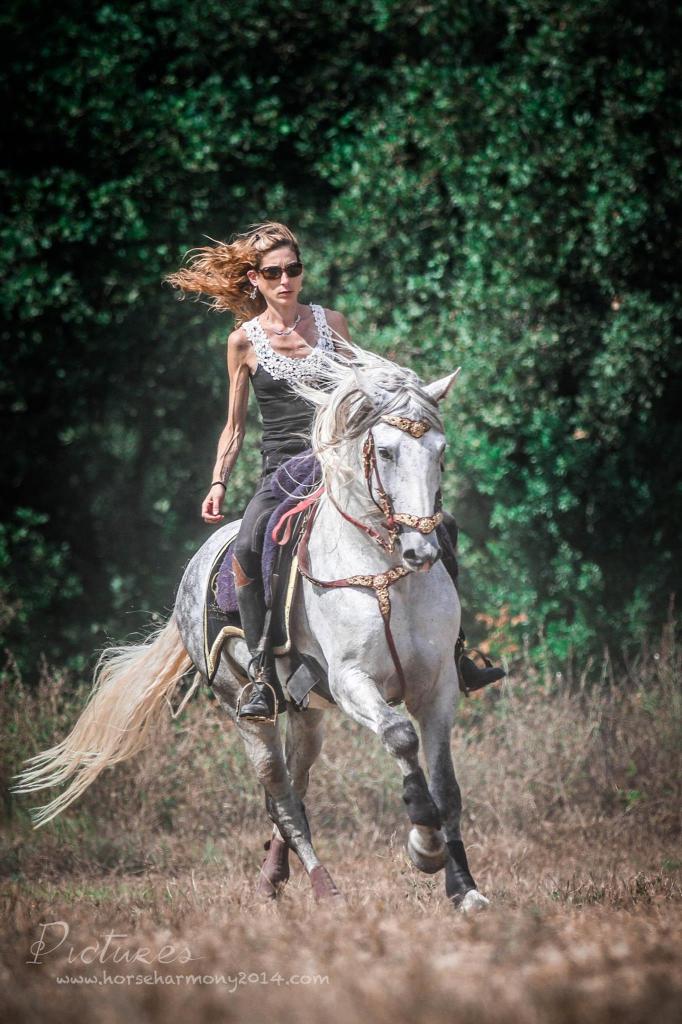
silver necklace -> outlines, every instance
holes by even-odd
[[[296,318],[292,326],[283,330],[278,330],[271,326],[268,327],[271,331],[279,336],[287,336],[291,334],[295,329],[298,324],[301,320],[301,315],[297,314]]]

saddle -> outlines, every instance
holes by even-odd
[[[310,659],[299,656],[292,648],[289,626],[290,613],[299,576],[296,552],[306,511],[319,495],[321,472],[313,452],[308,451],[287,461],[276,471],[271,486],[281,500],[268,520],[262,555],[262,568],[266,605],[270,613],[269,635],[274,656],[289,655],[292,669],[287,687],[295,703],[301,708],[307,706],[309,692],[314,689],[330,704],[334,703],[321,670]],[[227,657],[232,671],[243,683],[248,681],[245,671],[224,648],[225,641],[232,636],[242,637],[232,562],[235,534],[217,554],[209,575],[205,602],[204,641],[208,683],[212,684],[222,655]]]

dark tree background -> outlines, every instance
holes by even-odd
[[[511,653],[524,642],[559,660],[609,644],[614,654],[640,641],[663,617],[680,565],[680,200],[682,13],[677,4],[642,0],[509,0],[502,2],[280,0],[278,4],[154,0],[87,4],[20,1],[4,6],[2,96],[6,140],[2,174],[2,435],[5,466],[0,532],[0,616],[6,643],[29,669],[40,653],[78,665],[109,633],[120,637],[171,606],[182,568],[208,533],[199,516],[226,407],[225,341],[232,324],[194,303],[179,304],[162,281],[189,249],[268,217],[290,223],[301,237],[307,264],[306,298],[344,310],[357,342],[382,351],[431,377],[463,365],[462,379],[449,410],[448,501],[461,522],[464,602],[470,619],[477,611],[493,639]],[[238,514],[256,475],[256,420],[229,494],[229,511]]]

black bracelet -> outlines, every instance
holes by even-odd
[[[221,480],[217,480],[212,482],[211,487],[216,486],[214,485],[219,484],[222,486],[226,489],[226,483]]]

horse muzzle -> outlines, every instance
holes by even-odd
[[[401,536],[402,561],[405,567],[412,571],[421,572],[428,572],[440,557],[440,546],[428,537],[417,534],[410,534]]]

